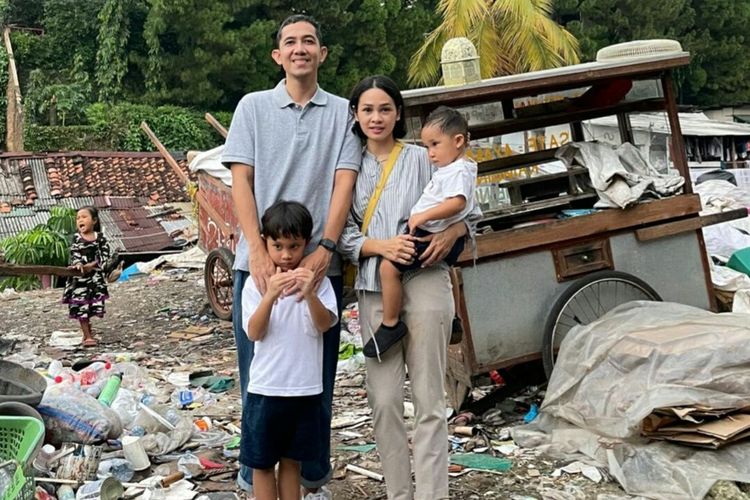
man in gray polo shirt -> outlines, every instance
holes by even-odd
[[[340,314],[343,285],[341,274],[341,260],[335,249],[350,207],[353,188],[361,161],[361,143],[351,131],[352,119],[346,100],[323,91],[317,84],[317,68],[326,59],[327,49],[322,46],[319,25],[309,16],[293,15],[281,23],[272,57],[284,70],[286,77],[274,89],[247,94],[238,104],[227,136],[222,161],[231,170],[233,199],[243,235],[238,243],[235,263],[233,317],[243,402],[246,394],[253,344],[247,337],[242,324],[241,291],[249,274],[261,292],[265,292],[267,279],[275,272],[260,235],[259,220],[266,209],[278,200],[298,201],[306,206],[313,216],[314,232],[302,265],[313,270],[319,281],[327,273],[336,291]],[[323,397],[328,419],[321,441],[320,460],[302,463],[302,484],[308,491],[306,499],[330,499],[327,489],[320,488],[330,480],[330,419],[340,331],[338,323],[324,336]],[[238,481],[242,487],[251,482],[251,471],[243,466]]]

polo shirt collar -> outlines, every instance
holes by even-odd
[[[285,79],[282,79],[274,89],[273,96],[276,103],[281,109],[296,104],[290,96],[285,87]],[[318,85],[316,91],[316,92],[310,101],[313,105],[324,106],[327,104],[328,98],[325,92]]]

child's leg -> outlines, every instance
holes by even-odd
[[[452,323],[452,328],[450,340],[450,344],[455,344],[460,343],[463,337],[463,331],[462,318],[460,306],[460,295],[458,275],[455,268],[451,267],[450,270],[450,274],[455,310],[455,316]]]
[[[83,336],[83,341],[84,345],[89,344],[95,341],[92,332],[90,320],[87,318],[82,318],[79,320]]]
[[[257,500],[277,500],[278,497],[276,485],[275,471],[273,467],[269,469],[253,469],[253,492]]]
[[[402,295],[401,272],[389,261],[383,258],[379,270],[382,290],[383,312],[383,317],[382,321],[383,325],[390,327],[395,326],[399,319],[402,303]]]
[[[454,301],[455,309],[455,314],[457,318],[462,318],[460,307],[460,293],[458,276],[455,268],[451,267],[450,270],[450,276]]]
[[[378,357],[400,340],[407,334],[407,327],[399,318],[401,310],[402,296],[401,273],[390,261],[383,260],[379,268],[382,290],[383,314],[382,323],[363,347],[363,354],[367,357]]]
[[[281,458],[279,465],[278,484],[279,500],[299,500],[300,496],[300,462],[286,458]]]

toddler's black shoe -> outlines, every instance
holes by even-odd
[[[407,334],[407,327],[402,321],[398,321],[393,327],[388,327],[382,324],[379,327],[372,337],[363,348],[363,354],[368,357],[374,358],[378,357],[378,349],[381,356],[391,347],[400,340]]]

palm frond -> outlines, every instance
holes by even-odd
[[[579,46],[575,37],[552,20],[553,0],[440,0],[437,9],[443,20],[439,26],[427,36],[424,43],[412,57],[409,68],[409,83],[417,85],[433,84],[438,81],[440,73],[440,57],[443,45],[448,39],[459,36],[466,36],[474,42],[480,57],[481,76],[485,77],[549,68],[579,62]]]
[[[449,37],[467,36],[471,31],[474,24],[489,14],[488,6],[486,0],[440,0],[438,4],[437,9],[443,18],[441,26]]]
[[[495,24],[493,16],[488,16],[476,23],[469,38],[474,44],[480,59],[480,73],[483,78],[489,78],[497,75],[499,62],[507,63],[501,59],[502,53],[501,39],[498,35],[498,30]]]
[[[424,43],[411,58],[408,71],[408,81],[410,85],[417,86],[426,86],[435,84],[439,80],[440,74],[440,56],[443,44],[450,38],[438,27],[427,36]]]

